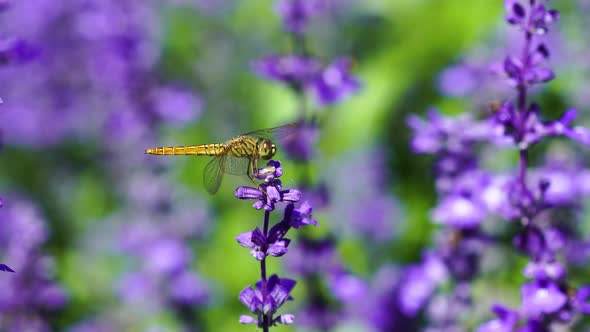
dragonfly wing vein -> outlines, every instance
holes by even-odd
[[[203,182],[207,191],[211,194],[215,194],[218,190],[221,184],[223,176],[224,159],[224,155],[217,156],[207,164],[203,172]]]

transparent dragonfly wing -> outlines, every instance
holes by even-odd
[[[246,175],[248,171],[249,165],[251,159],[247,158],[240,158],[229,155],[225,155],[225,161],[223,165],[223,172],[234,175]]]
[[[218,190],[221,184],[224,174],[223,169],[224,165],[225,155],[220,155],[213,158],[205,167],[203,174],[203,182],[206,189],[213,196]]]
[[[287,139],[297,133],[298,129],[304,125],[301,123],[296,123],[292,123],[281,126],[270,128],[258,130],[250,132],[243,134],[245,136],[268,139],[272,141],[278,141]]]
[[[248,171],[249,165],[251,159],[247,158],[240,158],[232,156],[228,154],[220,154],[212,159],[205,167],[203,174],[203,182],[206,189],[212,195],[216,193],[221,185],[224,174],[239,175],[246,175]]]

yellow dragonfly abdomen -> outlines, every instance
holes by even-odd
[[[144,150],[146,154],[157,155],[185,155],[216,156],[222,154],[226,149],[226,145],[217,143],[215,144],[208,144],[198,145],[184,146],[162,147],[157,147]]]

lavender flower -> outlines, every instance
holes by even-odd
[[[258,317],[256,318],[245,315],[240,316],[240,323],[247,324],[258,323],[259,327],[266,327],[260,323],[265,321],[265,317],[272,317],[270,324],[274,325],[278,323],[288,325],[294,323],[294,315],[290,314],[284,314],[274,317],[277,310],[287,301],[293,300],[290,294],[296,283],[294,280],[284,278],[282,279],[276,275],[272,275],[264,285],[262,280],[256,283],[257,290],[248,285],[240,294],[239,299],[245,305]],[[266,287],[265,291],[262,287]]]
[[[295,189],[282,190],[282,182],[278,179],[282,174],[282,170],[280,161],[275,161],[271,160],[268,163],[266,168],[260,170],[256,176],[266,181],[261,184],[259,188],[255,188],[244,186],[238,187],[235,192],[235,196],[240,199],[247,200],[258,200],[254,203],[253,207],[258,210],[263,209],[267,211],[274,211],[276,202],[298,202],[301,197],[301,192]]]
[[[286,252],[291,240],[283,237],[288,229],[288,224],[281,222],[272,227],[267,237],[258,227],[253,231],[247,232],[240,235],[236,238],[239,244],[243,246],[243,247],[252,248],[251,255],[258,260],[263,260],[268,255],[276,257],[283,256]]]
[[[236,197],[240,199],[254,199],[258,201],[253,205],[258,211],[264,207],[264,221],[262,229],[257,227],[252,231],[241,234],[236,239],[240,245],[252,249],[250,253],[256,259],[260,261],[261,267],[261,279],[257,284],[255,289],[249,286],[242,291],[239,298],[257,317],[244,315],[240,317],[240,324],[251,324],[255,323],[265,331],[277,324],[292,324],[295,316],[291,314],[274,315],[284,302],[292,299],[289,294],[295,285],[295,281],[274,275],[267,279],[266,272],[266,260],[268,256],[280,257],[287,253],[287,249],[291,240],[284,237],[290,228],[297,228],[309,224],[318,225],[311,215],[312,209],[308,202],[304,202],[300,207],[296,208],[294,203],[299,201],[302,193],[297,190],[283,190],[279,178],[283,173],[280,161],[270,160],[265,168],[256,170],[256,177],[264,181],[258,188],[246,187],[240,187],[236,189]],[[276,224],[269,230],[270,213],[278,202],[287,202],[283,220]]]

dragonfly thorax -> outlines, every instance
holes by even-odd
[[[272,158],[276,152],[276,147],[274,143],[267,139],[259,139],[257,146],[259,157],[265,160],[268,160]]]

